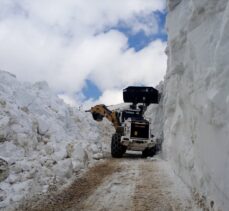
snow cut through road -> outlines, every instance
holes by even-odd
[[[41,211],[59,210],[76,211],[123,211],[127,210],[136,211],[148,211],[153,210],[157,211],[188,210],[197,210],[194,207],[191,195],[186,187],[173,173],[167,162],[159,158],[145,159],[141,159],[139,155],[132,155],[130,154],[121,159],[115,159],[109,158],[88,170],[83,176],[79,178],[69,187],[54,196],[50,196],[45,200],[21,207],[22,210]]]

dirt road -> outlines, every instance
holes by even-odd
[[[159,158],[149,159],[141,159],[139,155],[128,155],[121,159],[115,159],[109,158],[90,169],[81,177],[76,180],[72,185],[56,195],[49,196],[43,201],[38,201],[32,205],[24,206],[22,210],[39,211],[60,211],[64,210],[71,211],[144,211],[154,210],[157,211],[194,210],[192,203],[191,197],[186,187],[172,174],[167,162]]]

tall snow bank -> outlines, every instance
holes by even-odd
[[[168,0],[168,7],[169,10],[167,19],[168,39],[168,67],[165,81],[164,102],[164,149],[167,159],[171,160],[176,173],[181,176],[186,183],[195,190],[203,195],[202,199],[209,205],[211,200],[211,206],[219,207],[224,210],[229,210],[229,143],[228,139],[229,135],[229,62],[228,58],[229,52],[229,2],[226,0],[214,1],[216,0],[192,0],[188,1],[184,0]]]
[[[101,155],[102,144],[105,143],[110,127],[103,125],[99,127],[97,122],[94,121],[89,113],[82,112],[68,106],[51,91],[46,82],[38,82],[34,84],[24,83],[19,82],[14,75],[0,70],[0,208],[21,200],[29,194],[30,196],[39,192],[45,192],[54,186],[58,188],[62,185],[67,183],[73,177],[75,172],[87,167],[88,163],[94,158],[98,159]]]
[[[159,104],[150,104],[147,109],[145,113],[145,117],[150,120],[151,133],[154,135],[157,140],[158,145],[158,150],[162,149],[161,148],[161,144],[163,143],[163,132],[164,120],[163,115],[164,117],[163,110],[163,103],[164,93],[163,95],[164,83],[162,82],[160,82],[158,86],[155,87],[159,92],[160,97]]]

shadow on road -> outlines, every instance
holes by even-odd
[[[143,159],[142,156],[142,152],[131,151],[127,151],[123,156],[123,158],[136,159]]]
[[[109,152],[104,152],[104,158],[107,159],[111,159],[109,158],[116,159],[123,159],[123,158],[128,159],[145,159],[143,158],[142,157],[142,152],[134,151],[127,151],[123,156],[122,158],[112,158],[111,155],[111,153]]]

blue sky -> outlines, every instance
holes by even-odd
[[[139,32],[135,34],[132,33],[130,28],[128,26],[124,25],[121,25],[113,28],[123,33],[128,37],[128,44],[130,48],[134,48],[137,52],[138,51],[142,49],[148,45],[151,42],[157,39],[159,39],[163,41],[167,41],[167,35],[165,30],[165,26],[166,12],[156,11],[151,13],[156,18],[159,29],[160,30],[156,33],[155,33],[148,35],[143,31],[139,31]]]
[[[128,39],[128,48],[133,48],[136,50],[134,51],[139,51],[143,49],[152,42],[158,39],[159,39],[166,42],[167,40],[167,34],[165,28],[166,15],[166,11],[160,12],[162,11],[156,11],[151,13],[156,18],[159,29],[158,29],[157,33],[155,33],[148,35],[143,31],[140,31],[136,33],[132,33],[130,27],[122,23],[117,25],[117,26],[106,29],[106,31],[108,31],[112,29],[117,30],[125,35]],[[86,99],[90,99],[97,100],[102,94],[102,92],[91,80],[87,79],[85,85],[83,89],[83,95],[84,95]],[[121,89],[120,92],[122,91]]]
[[[89,99],[91,98],[95,100],[99,98],[102,94],[102,93],[94,83],[90,80],[86,80],[86,84],[83,89],[83,95],[87,98],[85,99]]]

